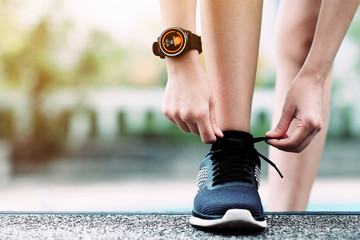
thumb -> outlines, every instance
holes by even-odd
[[[282,115],[276,127],[266,133],[266,136],[269,137],[275,137],[273,138],[283,137],[287,132],[293,118],[293,115],[288,112],[290,111],[283,111]]]
[[[222,137],[224,136],[222,132],[218,126],[216,120],[215,108],[215,104],[212,99],[211,101],[210,99],[209,110],[209,115],[210,121],[213,131],[217,137]]]

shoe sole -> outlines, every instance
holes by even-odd
[[[202,219],[197,217],[191,216],[190,219],[190,224],[195,226],[209,228],[232,229],[265,229],[267,226],[266,220],[260,221],[256,221],[251,215],[250,211],[243,209],[229,209],[222,218],[218,219]]]

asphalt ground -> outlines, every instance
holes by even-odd
[[[241,231],[214,231],[203,229],[194,228],[188,223],[189,213],[179,214],[152,214],[120,213],[0,213],[0,238],[3,239],[360,239],[360,212],[356,213],[336,213],[278,213],[266,214],[268,226],[264,231],[257,232]]]

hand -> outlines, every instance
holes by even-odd
[[[282,115],[276,127],[272,130],[266,133],[266,136],[270,137],[279,138],[267,140],[267,143],[281,150],[292,152],[300,152],[306,148],[315,136],[321,129],[323,124],[322,121],[322,86],[311,76],[302,76],[299,74],[294,80],[288,92],[282,112]],[[289,136],[287,134],[290,124],[294,119],[298,120],[296,128],[293,133]]]
[[[183,132],[191,132],[197,135],[200,135],[203,142],[206,143],[211,143],[216,141],[216,135],[222,138],[223,134],[216,124],[215,108],[215,104],[206,74],[200,64],[189,64],[185,63],[181,64],[177,63],[175,72],[168,64],[168,79],[162,109],[163,113],[171,122],[179,127]]]

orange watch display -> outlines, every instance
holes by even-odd
[[[192,49],[196,49],[200,53],[202,52],[201,41],[201,37],[194,34],[190,31],[177,27],[171,27],[164,30],[158,38],[158,41],[153,43],[153,53],[161,58],[165,58],[165,56],[171,57],[175,57],[179,56],[185,52]]]

